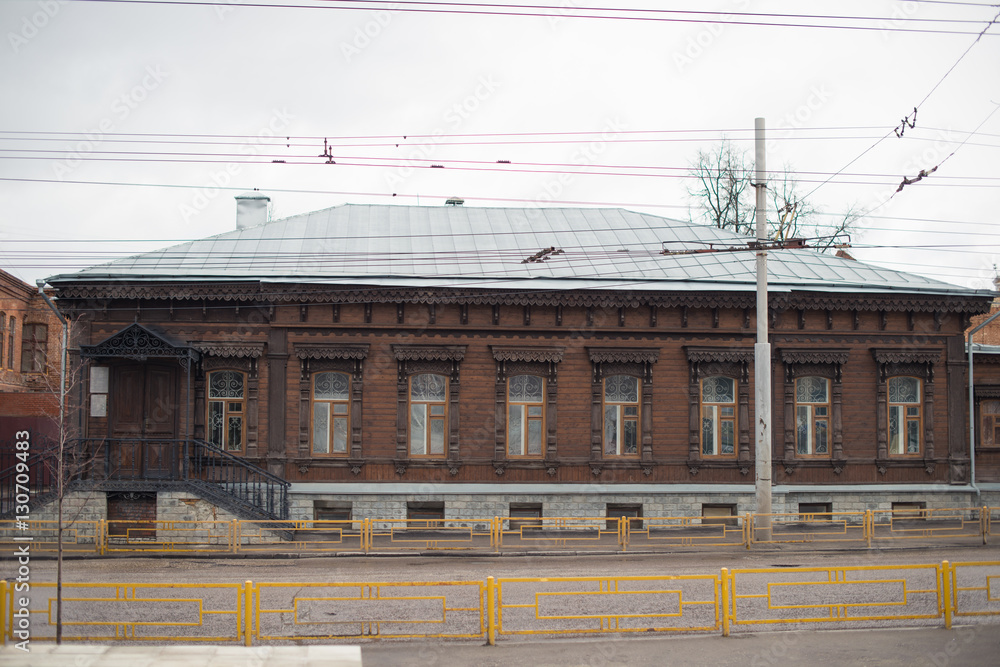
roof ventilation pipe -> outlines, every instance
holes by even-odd
[[[237,229],[241,230],[269,223],[270,197],[257,192],[248,192],[235,197],[237,204]]]

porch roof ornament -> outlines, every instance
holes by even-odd
[[[172,340],[137,323],[133,323],[121,331],[94,345],[80,345],[80,356],[86,359],[113,358],[145,361],[151,358],[162,359],[176,359],[180,361],[198,361],[199,353],[192,347]]]

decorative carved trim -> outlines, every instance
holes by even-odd
[[[450,361],[463,361],[467,345],[456,346],[409,345],[393,344],[392,347],[395,357],[398,361],[419,360]]]
[[[1000,385],[976,385],[974,388],[974,397],[977,399],[985,398],[990,399],[1000,398]]]
[[[727,348],[697,347],[685,346],[684,348],[689,362],[726,362],[749,363],[753,361],[754,352],[752,348]]]
[[[451,476],[457,476],[459,472],[459,467],[456,465],[454,465],[450,467],[449,466],[448,471]]]
[[[688,466],[689,470],[689,474],[693,476],[697,475],[699,471],[699,467],[695,465],[690,465]]]
[[[524,347],[500,346],[490,345],[495,361],[541,362],[557,363],[562,361],[564,348],[548,347],[549,348],[533,347]]]
[[[553,466],[546,468],[546,474],[550,476],[550,477],[554,477],[557,473],[557,468]]]
[[[602,471],[602,466],[600,465],[593,465],[592,463],[591,467],[591,471],[592,475],[596,477],[601,475]]]
[[[249,302],[266,307],[272,303],[308,302],[313,303],[463,303],[473,305],[521,305],[587,307],[636,307],[643,304],[669,308],[686,307],[755,308],[755,297],[749,285],[747,293],[653,291],[639,299],[634,292],[618,293],[602,290],[571,290],[544,292],[526,292],[522,290],[464,289],[428,289],[424,287],[334,289],[326,286],[251,282],[208,282],[179,286],[168,282],[146,283],[130,283],[122,281],[90,282],[57,281],[58,298],[89,300],[114,299],[212,300],[218,302]],[[992,299],[988,296],[957,295],[845,294],[820,294],[800,293],[787,296],[787,307],[814,310],[853,310],[903,312],[907,311],[981,314],[989,311]]]
[[[660,348],[597,348],[587,347],[591,363],[605,363],[609,362],[620,363],[628,363],[651,364],[656,362],[660,352]]]
[[[331,344],[327,345],[314,345],[302,346],[296,345],[295,350],[296,356],[300,359],[346,359],[359,360],[366,359],[370,345],[366,344]]]
[[[781,360],[786,364],[844,364],[848,361],[849,354],[849,350],[811,350],[789,349],[781,349],[780,354]]]
[[[501,461],[499,462],[495,461],[493,464],[494,468],[494,471],[497,476],[503,476],[505,472],[506,468],[506,462]]]
[[[747,476],[751,471],[750,467],[747,466],[743,466],[739,468],[740,472],[743,476]]]
[[[643,466],[642,469],[642,474],[647,477],[651,476],[653,472],[653,467],[651,466]]]
[[[201,341],[191,343],[191,347],[206,356],[246,358],[259,358],[263,355],[264,343],[237,343],[221,342]]]
[[[935,363],[941,358],[941,350],[920,350],[901,348],[903,349],[892,349],[876,348],[871,351],[876,362],[881,364],[896,363]]]

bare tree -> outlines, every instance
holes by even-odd
[[[696,200],[701,211],[700,217],[720,229],[728,229],[741,234],[752,234],[754,229],[755,202],[751,181],[753,166],[746,152],[737,148],[729,141],[724,139],[716,148],[708,152],[699,150],[691,169],[696,179],[696,185],[687,191]]]
[[[719,228],[750,236],[755,235],[755,195],[752,182],[754,171],[752,158],[747,151],[738,149],[729,140],[725,139],[712,151],[699,151],[691,168],[696,185],[688,190],[700,213],[697,217]],[[826,215],[801,194],[799,184],[791,175],[792,169],[787,164],[781,172],[773,172],[768,184],[769,209],[774,209],[773,217],[768,220],[768,237],[782,241],[794,238],[806,238],[815,249],[826,251],[847,240],[845,235],[854,231],[861,215],[855,206],[850,206],[830,223],[820,221],[820,216]]]

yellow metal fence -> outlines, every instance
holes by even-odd
[[[492,645],[498,637],[519,635],[622,634],[662,632],[729,633],[758,628],[927,626],[951,626],[954,617],[966,622],[1000,614],[1000,561],[938,564],[738,569],[700,575],[672,575],[530,578],[488,578],[484,581],[433,581],[234,583],[63,583],[62,637],[67,641],[128,642],[229,642],[242,644],[400,638],[484,639]],[[32,582],[29,596],[0,581],[0,643],[55,639],[56,585]]]
[[[849,512],[762,514],[722,517],[563,517],[391,520],[376,519],[259,521],[255,520],[204,521],[74,521],[63,528],[64,552],[104,555],[115,553],[158,553],[377,552],[451,550],[495,552],[569,551],[653,551],[666,548],[703,547],[752,547],[758,544],[785,544],[818,547],[867,547],[892,544],[985,544],[1000,533],[1000,508],[968,508]],[[19,538],[31,535],[34,552],[50,552],[56,549],[56,521],[1,521],[0,526],[0,548],[16,546]]]

